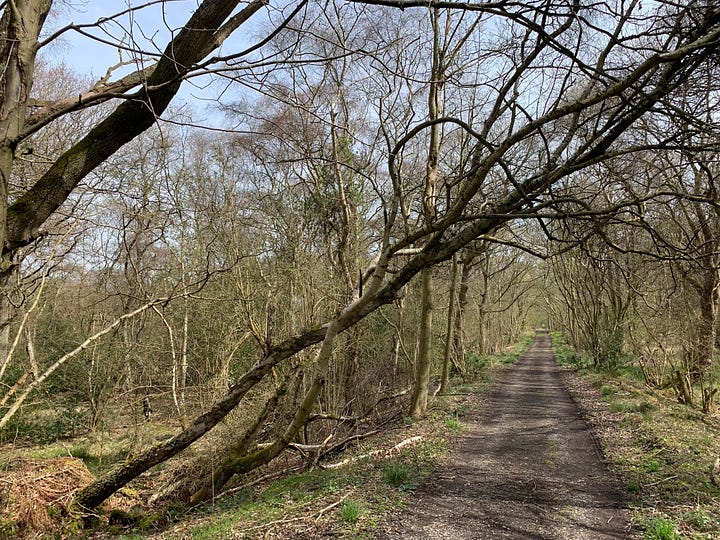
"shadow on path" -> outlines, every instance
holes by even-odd
[[[461,445],[449,456],[448,461],[419,488],[406,510],[377,535],[377,539],[411,538],[426,539],[537,539],[590,540],[621,539],[627,537],[628,514],[601,457],[597,444],[574,402],[561,382],[548,333],[538,332],[532,345],[522,359],[504,373],[493,387],[482,415],[470,421]]]

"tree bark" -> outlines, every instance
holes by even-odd
[[[457,254],[452,257],[451,276],[451,283],[449,293],[449,305],[448,309],[446,337],[444,353],[442,374],[440,388],[440,393],[445,394],[448,384],[451,360],[451,356],[453,351],[454,334],[455,310],[455,302],[458,274]]]
[[[688,368],[689,379],[694,383],[700,381],[712,366],[717,335],[718,306],[720,302],[720,284],[714,279],[707,279],[700,291],[700,319],[697,326],[694,346],[691,353]],[[718,271],[712,271],[713,277]]]
[[[453,348],[455,360],[455,365],[461,376],[465,376],[466,371],[464,337],[463,333],[464,321],[464,317],[468,302],[468,294],[470,283],[470,278],[474,256],[472,255],[461,261],[462,268],[458,293],[458,307],[455,313],[453,340]]]
[[[263,409],[243,437],[224,459],[222,463],[212,473],[207,483],[192,496],[190,502],[194,504],[214,498],[216,494],[220,493],[223,487],[235,474],[242,472],[238,467],[247,455],[247,451],[257,436],[260,429],[271,413],[275,411],[281,398],[285,395],[290,384],[294,381],[299,370],[296,368],[282,381],[271,398],[267,400]]]
[[[432,272],[429,268],[422,271],[421,315],[418,357],[416,362],[415,385],[411,401],[410,416],[418,419],[424,414],[427,406],[431,362],[432,328]],[[431,126],[423,199],[423,217],[426,225],[430,225],[436,219],[436,194],[438,178],[438,167],[440,148],[440,125],[436,123]],[[441,117],[442,101],[443,54],[440,43],[439,11],[436,7],[431,14],[431,20],[433,31],[433,54],[428,99],[428,114],[431,121]]]
[[[410,408],[410,417],[419,418],[423,416],[427,407],[430,381],[431,363],[430,351],[431,345],[432,321],[432,269],[428,268],[421,271],[421,309],[419,347],[415,370],[415,378]]]

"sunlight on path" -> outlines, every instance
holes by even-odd
[[[561,382],[548,333],[539,333],[525,356],[498,380],[481,417],[471,421],[461,446],[449,457],[448,462],[421,487],[406,511],[376,538],[499,539],[583,539],[594,540],[626,538],[627,514],[600,455],[597,445],[575,404]]]

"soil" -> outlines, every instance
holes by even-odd
[[[466,433],[445,464],[419,488],[405,510],[390,521],[376,536],[377,540],[401,538],[436,539],[532,539],[594,540],[627,538],[630,516],[613,476],[607,468],[596,440],[562,381],[561,368],[555,363],[551,342],[547,333],[539,332],[527,353],[496,382],[482,411],[468,420]]]

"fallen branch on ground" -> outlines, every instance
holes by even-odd
[[[375,403],[368,407],[366,411],[359,415],[355,416],[345,416],[328,413],[320,413],[314,414],[309,418],[308,422],[311,422],[321,420],[333,420],[342,423],[356,423],[367,419],[373,414],[379,405],[387,401],[395,400],[409,394],[411,389],[407,388],[390,395],[382,397],[376,400]]]
[[[390,456],[394,452],[403,448],[409,446],[419,443],[422,439],[422,436],[414,436],[399,443],[387,450],[377,450],[358,456],[346,459],[337,463],[326,465],[320,465],[321,468],[326,469],[336,469],[357,461],[370,457],[382,454],[386,456]]]
[[[349,444],[375,435],[381,431],[376,429],[364,433],[356,434],[345,439],[331,446],[324,450],[321,454],[321,458],[324,457],[342,452]]]

